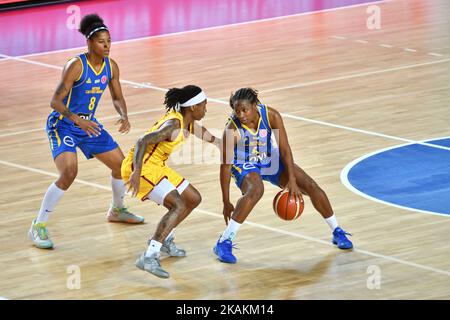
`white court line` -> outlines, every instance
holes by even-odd
[[[285,113],[279,113],[284,117],[307,122],[346,130],[380,137],[404,142],[413,143],[435,148],[446,150],[450,150],[450,148],[446,147],[423,142],[403,138],[370,131],[335,124],[292,115]],[[139,83],[127,80],[120,80],[121,82],[135,86],[166,92],[169,90],[167,89],[144,83]],[[419,66],[437,63],[445,61],[450,61],[450,57],[449,59],[439,60],[422,64],[412,65],[413,66]],[[44,63],[36,63],[32,61],[35,64],[45,67],[49,67],[62,69],[62,67],[51,65]],[[228,102],[212,98],[208,98],[208,100],[214,102],[226,105],[228,105]],[[12,59],[27,63],[31,61],[22,58],[10,57]],[[332,80],[349,77],[348,76],[330,79],[320,80],[323,82],[328,82]],[[391,71],[395,69],[406,69],[407,65],[402,67],[388,69]],[[0,137],[15,135],[13,132],[8,134],[0,135]],[[30,132],[41,130],[42,129],[33,129]],[[385,70],[377,71],[378,73],[385,72]],[[9,57],[9,56],[0,54],[0,56],[4,56]],[[364,74],[372,74],[373,72]],[[269,89],[264,92],[270,91]]]
[[[12,60],[20,61],[23,62],[40,66],[42,66],[54,69],[60,70],[64,69],[62,67],[48,64],[30,60],[28,60],[18,57],[14,57],[6,55],[0,53],[0,56],[5,58],[9,58]]]
[[[347,38],[348,37],[340,36],[332,36],[330,37],[335,39],[342,40],[346,40]]]
[[[450,148],[448,147],[437,145],[430,143],[418,141],[413,140],[394,136],[380,133],[371,131],[354,128],[335,124],[317,120],[315,120],[298,116],[290,115],[291,114],[279,113],[285,117],[312,123],[333,127],[350,131],[362,133],[367,135],[371,135],[389,139],[394,140],[411,143],[418,144],[429,147],[446,150],[450,151]],[[430,139],[425,139],[428,140]]]
[[[420,213],[424,213],[433,215],[442,216],[448,218],[450,217],[450,215],[446,214],[439,213],[431,211],[416,209],[411,207],[403,206],[399,205],[376,198],[364,193],[352,185],[348,179],[348,175],[351,169],[357,164],[365,159],[377,154],[390,150],[412,145],[417,143],[406,143],[381,149],[364,155],[352,161],[345,166],[342,170],[340,175],[340,179],[343,185],[347,187],[349,190],[358,195],[369,200],[376,202],[393,207],[414,212]],[[429,140],[436,140],[445,139],[450,137],[440,137],[433,139],[426,139]]]
[[[0,59],[0,63],[2,61],[7,61],[11,59],[8,57],[3,57],[3,59]],[[1,298],[1,297],[0,296],[0,298]]]
[[[419,52],[419,50],[410,48],[403,48],[404,51],[414,53]],[[343,40],[347,39],[347,37],[341,36],[331,36],[330,38],[336,39]],[[385,44],[379,44],[377,45],[386,48],[394,48],[394,46],[393,45]],[[363,40],[354,40],[355,42],[363,44],[369,44],[369,41]],[[445,55],[434,53],[427,53],[428,55],[441,57]]]
[[[5,137],[11,136],[24,134],[29,133],[41,131],[45,131],[45,129],[43,128],[35,128],[37,129],[32,129],[20,131],[16,131],[8,133],[2,134],[0,134],[0,138]]]
[[[111,44],[115,45],[116,44],[133,42],[155,38],[159,38],[163,37],[174,36],[192,33],[202,31],[206,31],[219,29],[223,28],[239,26],[258,23],[263,22],[272,21],[295,17],[311,15],[316,14],[342,10],[354,8],[364,6],[368,6],[373,4],[377,4],[388,3],[395,0],[381,0],[377,1],[369,2],[347,6],[307,12],[263,19],[237,23],[217,26],[198,29],[192,30],[182,31],[173,33],[142,37],[131,39],[116,41]],[[29,57],[38,56],[50,53],[56,53],[69,51],[77,49],[85,49],[86,45],[81,47],[78,47],[35,53],[25,55],[17,56],[22,58]]]
[[[446,58],[448,59],[443,59],[422,63],[407,65],[367,72],[357,73],[352,74],[344,76],[337,77],[319,80],[308,82],[282,87],[258,91],[261,93],[266,93],[284,90],[301,88],[310,86],[314,85],[323,84],[336,81],[345,80],[362,77],[370,75],[375,75],[395,71],[407,69],[424,66],[447,62],[449,62],[450,58]]]
[[[371,252],[366,250],[358,249],[353,249],[353,251],[377,258],[381,258],[389,261],[413,267],[419,269],[450,276],[450,272],[448,271],[399,259],[394,257]],[[256,223],[249,221],[245,221],[245,224],[256,228],[268,230],[274,232],[310,241],[330,246],[334,246],[331,242],[304,235],[283,230]],[[0,160],[0,164],[1,164],[19,169],[54,177],[58,177],[59,175],[50,172],[13,163],[6,161]],[[85,185],[104,190],[111,191],[111,187],[89,182],[79,179],[75,179],[75,182]],[[220,218],[224,218],[222,214],[216,213],[198,208],[193,210],[203,214]]]

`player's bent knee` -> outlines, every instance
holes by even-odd
[[[249,191],[248,194],[251,198],[257,201],[262,198],[262,197],[264,193],[264,185],[261,183],[259,183],[252,186]]]
[[[191,200],[191,207],[195,208],[201,203],[202,199],[202,198],[199,192],[195,193]]]
[[[178,212],[176,213],[181,213],[187,209],[187,206],[185,202],[180,197],[180,201],[178,201],[174,204],[173,209],[173,211]]]
[[[67,184],[70,186],[75,179],[77,175],[77,168],[68,168],[61,173],[60,179],[63,184]]]
[[[175,189],[173,192],[173,195],[171,192],[171,209],[175,212],[183,212],[187,207],[184,200],[183,199]]]

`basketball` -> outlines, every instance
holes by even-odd
[[[282,190],[275,195],[273,202],[273,207],[274,211],[281,219],[289,221],[297,219],[302,213],[304,208],[304,201],[302,196],[298,200],[293,197],[289,198],[289,192],[286,190]]]

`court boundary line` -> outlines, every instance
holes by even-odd
[[[371,252],[363,249],[354,249],[351,251],[374,257],[383,259],[419,269],[429,271],[443,275],[450,276],[450,271],[448,271],[400,259],[394,257]],[[282,234],[330,246],[334,246],[331,241],[327,241],[313,237],[308,236],[267,226],[262,224],[249,221],[245,221],[245,224],[258,228],[263,229]],[[19,169],[54,177],[58,177],[58,174],[47,171],[13,163],[8,161],[0,160],[0,164]],[[104,190],[111,191],[111,188],[103,185],[86,181],[79,179],[75,179],[74,182]],[[212,212],[204,209],[197,208],[193,210],[206,215],[208,215],[223,218],[222,214]]]
[[[418,141],[408,139],[361,129],[359,129],[318,120],[311,119],[280,112],[280,114],[284,117],[302,121],[346,130],[365,134],[404,142],[420,144],[429,147],[441,149],[450,151],[450,148]],[[55,69],[62,70],[63,67],[16,57],[5,55],[0,53],[0,56],[12,58],[10,59],[22,62]],[[168,89],[159,87],[146,83],[139,83],[123,79],[120,82],[142,88],[146,88],[164,92],[168,92]],[[450,58],[419,64],[408,65],[400,67],[402,69],[450,61]],[[221,100],[212,98],[208,98],[208,100],[218,103],[228,105],[228,102]],[[14,133],[8,133],[0,136],[1,137],[14,135]],[[333,81],[341,80],[342,77],[333,78]],[[41,129],[33,129],[29,132],[39,131]],[[390,71],[395,71],[399,68],[391,68]],[[362,76],[367,76],[364,72]],[[27,133],[22,131],[19,133]]]
[[[404,210],[410,211],[416,213],[421,213],[450,218],[450,214],[445,214],[432,211],[423,210],[405,206],[399,205],[386,201],[376,198],[365,193],[361,191],[351,184],[348,178],[348,175],[350,171],[355,165],[368,158],[377,154],[383,153],[383,152],[416,144],[417,143],[404,143],[406,144],[401,144],[384,148],[368,153],[357,158],[348,163],[341,171],[340,176],[340,180],[343,185],[352,192],[359,196],[378,203],[392,207],[398,208]],[[446,137],[438,137],[434,139],[427,139],[424,141],[431,140],[437,140],[446,139],[450,138],[450,136]]]
[[[244,25],[270,21],[283,19],[300,16],[309,15],[320,13],[324,13],[341,10],[364,6],[368,6],[376,4],[390,3],[395,0],[379,0],[375,1],[340,7],[326,9],[281,16],[243,22],[229,24],[217,26],[177,32],[158,35],[148,36],[122,40],[112,42],[112,44],[118,44],[123,43],[134,42],[142,40],[146,40],[154,38],[158,38],[170,36],[175,36],[190,33],[202,31],[206,31],[218,29],[228,27],[232,27]],[[69,51],[79,49],[85,48],[87,46],[78,47],[63,49],[53,50],[16,56],[14,57],[30,57],[42,55],[50,53],[57,53]]]
[[[330,82],[350,79],[372,75],[382,74],[388,72],[401,70],[418,67],[426,66],[450,61],[450,57],[445,59],[436,60],[422,63],[406,65],[389,68],[378,70],[360,73],[356,73],[348,75],[331,78],[313,81],[282,87],[275,88],[264,90],[260,90],[259,93],[270,93],[278,91],[286,90],[295,89],[306,87],[313,85],[324,84]]]

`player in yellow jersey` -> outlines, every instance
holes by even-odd
[[[182,88],[172,88],[166,93],[164,103],[168,111],[158,122],[139,139],[122,164],[122,176],[132,193],[132,197],[136,196],[143,201],[150,200],[164,206],[169,210],[161,219],[153,236],[149,241],[147,249],[140,256],[136,262],[138,268],[149,272],[161,278],[169,278],[169,273],[162,269],[160,262],[160,251],[172,256],[182,257],[186,255],[185,250],[177,248],[173,240],[174,228],[180,224],[201,202],[201,195],[189,182],[175,171],[166,165],[166,161],[175,148],[183,143],[190,133],[207,142],[220,146],[221,139],[215,137],[196,122],[204,117],[206,112],[207,97],[200,87],[189,85]]]

